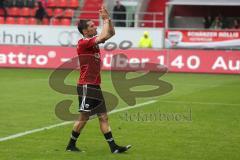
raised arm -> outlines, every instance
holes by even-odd
[[[103,21],[103,25],[101,33],[99,35],[96,40],[96,43],[103,43],[107,40],[110,39],[114,34],[115,36],[115,30],[111,20],[109,17],[109,14],[107,10],[104,6],[102,6],[100,11],[99,12],[100,15]]]

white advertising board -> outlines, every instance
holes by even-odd
[[[70,26],[72,27],[58,26],[49,26],[27,25],[28,26],[22,25],[1,25],[0,30],[0,44],[5,45],[20,45],[55,46],[73,46],[77,44],[77,42],[81,36],[76,27]],[[113,42],[119,45],[123,41],[128,41],[132,42],[132,47],[134,48],[138,46],[138,43],[144,31],[148,31],[153,42],[153,48],[163,48],[164,30],[161,28],[122,28],[116,27],[116,35],[107,42]],[[100,32],[102,28],[98,28],[98,32]]]

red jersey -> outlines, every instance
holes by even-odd
[[[78,55],[80,64],[80,75],[79,79],[78,84],[88,84],[99,85],[101,82],[100,69],[101,71],[101,59],[99,46],[95,43],[96,39],[96,36],[95,36],[91,38],[85,38],[81,39],[78,41],[77,50]]]

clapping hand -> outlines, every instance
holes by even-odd
[[[103,4],[101,8],[99,11],[99,13],[101,17],[103,20],[108,19],[109,19],[109,14],[105,6]]]

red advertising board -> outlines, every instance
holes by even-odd
[[[226,48],[224,49],[229,48],[239,49],[240,45],[240,31],[238,30],[166,30],[166,34],[165,45],[166,48]]]
[[[103,70],[110,70],[113,65],[118,68],[123,70],[134,69],[143,69],[158,70],[163,66],[167,67],[170,72],[181,72],[204,73],[217,73],[240,74],[240,51],[209,50],[176,50],[172,49],[168,50],[138,49],[118,50],[111,51],[107,51],[102,48],[102,66]],[[36,46],[9,46],[0,46],[0,67],[27,68],[51,68],[55,69],[65,62],[69,62],[70,59],[76,56],[76,49],[67,47],[58,47]],[[123,54],[128,58],[126,59],[119,57],[113,61],[112,57],[119,54]],[[148,63],[154,64],[156,68],[148,68]]]

